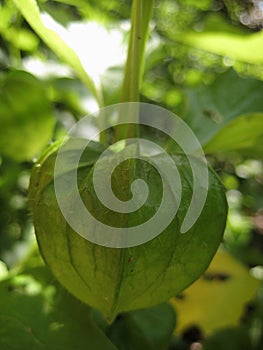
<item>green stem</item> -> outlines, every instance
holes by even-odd
[[[147,40],[149,23],[151,18],[154,0],[134,0],[132,6],[131,25],[131,29],[127,60],[126,62],[123,86],[122,91],[121,102],[139,102],[140,98],[140,90],[144,67],[145,48]],[[115,141],[131,137],[138,137],[138,125],[134,124],[128,124],[117,127],[115,133]],[[138,120],[138,113],[131,111],[135,122]],[[123,114],[120,113],[119,121],[122,121]]]
[[[132,10],[132,22],[128,52],[128,55],[126,64],[122,95],[122,102],[139,101],[139,77],[140,73],[141,39],[141,28],[142,4],[141,0],[134,0]]]

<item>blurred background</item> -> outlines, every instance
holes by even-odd
[[[170,110],[184,119],[196,134],[203,146],[209,161],[220,177],[225,187],[229,206],[229,214],[223,243],[208,271],[196,282],[184,292],[171,300],[176,316],[176,327],[165,349],[183,350],[216,349],[263,350],[263,344],[263,81],[263,0],[199,0],[156,0],[146,52],[145,72],[141,92],[141,101],[157,104]],[[129,35],[131,0],[38,0],[41,17],[29,15],[25,4],[24,11],[11,0],[0,1],[0,281],[9,278],[31,256],[31,261],[36,262],[34,230],[27,204],[27,191],[33,162],[50,142],[61,139],[76,121],[101,106],[115,103],[119,100]],[[121,343],[117,330],[108,333],[108,337],[121,349],[135,349]],[[55,35],[50,35],[50,29],[66,43],[66,47],[57,44]],[[93,85],[97,88],[98,96],[94,96]],[[79,60],[73,54],[65,48],[73,49]]]

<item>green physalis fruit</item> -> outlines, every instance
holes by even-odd
[[[109,319],[113,319],[119,312],[148,307],[162,302],[177,294],[198,278],[207,267],[221,242],[227,214],[227,204],[223,188],[215,173],[209,168],[209,186],[206,201],[202,213],[189,231],[182,235],[180,228],[187,212],[193,192],[191,169],[187,157],[183,155],[171,155],[178,169],[182,185],[182,197],[179,209],[172,221],[159,235],[143,244],[126,248],[111,248],[92,243],[75,232],[62,215],[56,196],[54,184],[54,169],[59,146],[53,145],[35,166],[32,175],[29,196],[38,243],[44,259],[62,285],[82,301],[102,311]],[[139,225],[153,216],[162,200],[162,183],[159,174],[151,164],[139,159],[130,159],[122,162],[111,175],[112,190],[119,199],[123,201],[130,199],[129,187],[134,179],[144,179],[150,187],[147,200],[141,208],[129,214],[115,212],[106,208],[99,200],[95,192],[93,182],[94,165],[105,149],[101,144],[93,142],[88,145],[82,154],[77,171],[77,180],[80,196],[86,207],[100,221],[116,227],[129,227]],[[103,171],[107,172],[107,164],[111,164],[122,153],[121,149],[118,153],[113,151],[104,158]],[[76,199],[69,188],[63,200],[71,207],[73,213],[76,206]],[[84,226],[87,231],[93,231],[93,224]],[[74,150],[70,149],[68,159],[74,156]],[[68,168],[60,176],[75,170]],[[141,232],[142,236],[148,232]]]
[[[4,154],[18,161],[23,161],[30,160],[40,152],[50,140],[52,136],[54,125],[54,120],[51,114],[51,108],[50,103],[46,95],[46,91],[43,83],[29,73],[22,71],[12,71],[0,77],[0,122],[1,126],[0,133],[0,153]]]

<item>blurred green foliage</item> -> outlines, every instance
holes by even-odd
[[[121,315],[111,327],[94,311],[72,298],[57,284],[41,261],[38,252],[29,253],[35,244],[32,223],[27,207],[27,192],[32,161],[48,143],[61,138],[74,122],[98,106],[98,102],[107,105],[118,101],[122,80],[124,60],[120,54],[113,65],[107,65],[108,53],[103,51],[107,40],[113,36],[112,49],[116,46],[116,31],[121,37],[120,47],[125,50],[127,43],[131,0],[101,0],[97,1],[73,0],[41,0],[37,2],[46,22],[62,37],[65,33],[63,46],[58,46],[51,31],[47,37],[45,27],[40,28],[35,16],[29,23],[11,0],[0,1],[0,233],[0,281],[0,349],[74,349],[77,342],[78,348],[105,349],[137,349],[139,344],[145,344],[144,349],[192,350],[197,349],[232,349],[261,350],[263,346],[263,295],[261,287],[257,296],[244,310],[238,327],[218,330],[209,336],[197,325],[171,337],[175,320],[168,305],[149,311]],[[263,1],[219,0],[156,0],[145,64],[145,71],[141,92],[141,100],[163,106],[185,119],[200,139],[211,163],[225,185],[230,209],[223,247],[247,266],[258,279],[263,280],[263,108],[262,101],[263,59]],[[85,58],[94,55],[95,47],[100,47],[100,56],[94,59],[106,61],[95,80],[85,69]],[[100,29],[110,33],[104,40],[91,45],[102,32],[87,31],[86,21],[98,21]],[[71,49],[72,42],[79,43],[78,48]],[[49,16],[57,22],[55,27]],[[94,91],[99,91],[99,97],[94,95]],[[160,331],[152,334],[155,327]]]

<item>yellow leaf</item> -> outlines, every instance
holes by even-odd
[[[219,328],[237,325],[242,315],[245,304],[254,297],[260,284],[260,281],[251,276],[246,268],[227,253],[223,251],[218,251],[208,269],[201,278],[188,288],[179,296],[171,299],[171,303],[175,307],[178,317],[178,322],[176,332],[180,332],[189,326],[196,325],[200,327],[204,332],[209,333]]]

